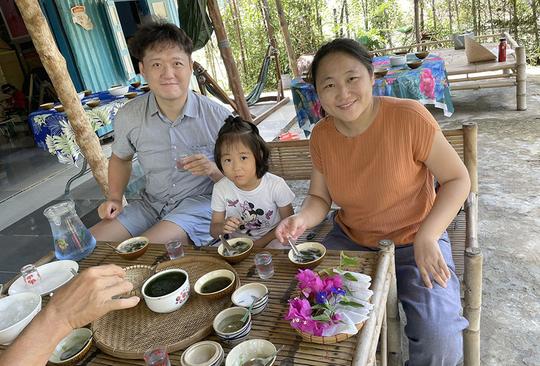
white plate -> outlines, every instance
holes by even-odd
[[[71,270],[72,268],[76,273],[80,267],[77,262],[70,260],[60,260],[37,267],[38,272],[40,273],[41,279],[39,284],[30,288],[26,286],[22,277],[19,277],[10,287],[8,291],[9,295],[29,291],[38,293],[41,295],[47,295],[60,287],[72,279],[74,275]]]

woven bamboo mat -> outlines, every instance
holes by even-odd
[[[254,316],[252,329],[247,339],[263,338],[269,340],[278,347],[284,345],[283,349],[277,357],[275,366],[288,366],[292,365],[307,366],[340,365],[351,365],[354,350],[356,346],[358,334],[342,342],[330,345],[324,345],[304,342],[283,318],[287,312],[289,299],[295,290],[297,269],[289,263],[287,256],[287,251],[271,250],[275,271],[275,275],[270,279],[262,281],[258,277],[254,264],[254,257],[258,250],[254,250],[247,259],[233,266],[240,278],[241,283],[262,282],[269,288],[269,300],[267,308],[260,314]],[[79,263],[82,270],[90,266],[110,263],[114,263],[124,267],[136,265],[153,265],[165,259],[165,250],[163,245],[151,245],[145,254],[136,261],[127,261],[114,254],[111,249],[99,242],[93,254]],[[107,366],[120,365],[144,365],[144,361],[140,359],[122,359],[104,353],[94,345],[82,364]],[[359,265],[357,270],[374,277],[377,265],[378,256],[377,252],[346,252],[349,256],[359,257]],[[201,260],[201,256],[219,258],[214,247],[200,250],[186,248],[184,259]],[[339,251],[328,251],[318,269],[333,267],[339,265]],[[171,352],[170,357],[172,365],[179,366],[182,351],[187,345],[180,350]],[[220,342],[227,354],[232,346]],[[210,340],[219,341],[217,337],[213,334],[205,338]],[[173,330],[176,325],[172,324]]]

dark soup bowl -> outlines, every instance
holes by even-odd
[[[145,281],[142,287],[142,294],[149,309],[158,313],[168,313],[177,310],[185,304],[189,297],[190,290],[189,277],[187,272],[181,269],[168,269],[155,274]]]

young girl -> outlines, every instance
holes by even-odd
[[[282,248],[281,242],[275,240],[274,229],[281,220],[293,214],[292,202],[294,194],[282,178],[268,172],[269,149],[260,135],[256,126],[237,117],[229,116],[220,130],[216,141],[214,153],[216,165],[225,176],[214,186],[211,204],[212,209],[211,230],[211,235],[216,238],[220,234],[231,234],[239,236],[247,236],[253,239],[255,247]]]

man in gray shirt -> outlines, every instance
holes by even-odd
[[[184,32],[173,24],[161,23],[151,23],[140,28],[130,43],[130,51],[138,59],[141,72],[152,91],[127,103],[115,116],[115,138],[108,170],[109,188],[109,198],[97,208],[101,221],[90,229],[96,240],[121,241],[129,237],[142,235],[148,237],[152,243],[165,243],[174,240],[201,245],[211,240],[209,229],[211,214],[210,202],[213,184],[223,177],[213,161],[213,151],[218,132],[230,112],[220,104],[190,91],[189,86],[192,70],[192,42]],[[122,198],[131,173],[131,160],[136,152],[145,174],[146,186],[140,201],[135,201],[122,208]]]

